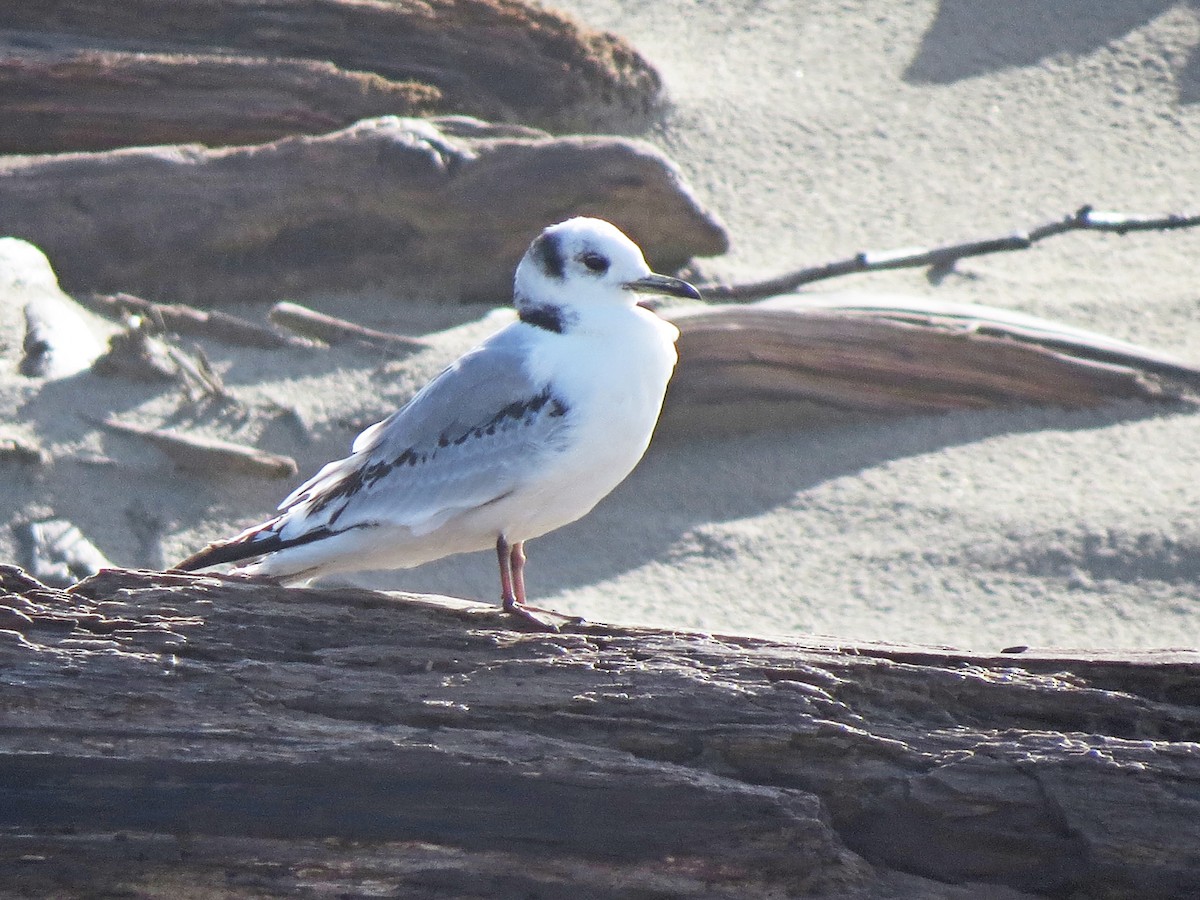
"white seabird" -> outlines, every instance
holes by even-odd
[[[449,555],[496,547],[504,609],[542,627],[552,627],[528,612],[524,581],[524,543],[581,518],[626,478],[644,454],[659,417],[666,388],[676,362],[677,329],[637,303],[643,294],[701,297],[687,281],[651,273],[638,246],[608,221],[579,217],[547,228],[532,243],[515,272],[514,303],[520,318],[459,358],[394,414],[360,433],[346,458],[329,463],[282,502],[276,516],[225,541],[214,543],[178,564],[176,569],[193,570],[216,564],[254,560],[234,570],[298,584],[334,572],[411,567]]]

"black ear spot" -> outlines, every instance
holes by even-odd
[[[565,274],[563,257],[560,250],[557,235],[550,233],[543,233],[534,242],[531,249],[543,273],[549,277],[561,280]]]
[[[606,273],[610,266],[610,261],[601,254],[593,252],[589,252],[581,255],[580,260],[587,269],[594,273],[601,274]]]

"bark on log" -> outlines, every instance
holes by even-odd
[[[1154,350],[1063,324],[1002,309],[909,297],[801,294],[756,304],[696,305],[664,310],[662,314],[680,328],[679,361],[664,408],[670,424],[703,425],[704,417],[732,418],[745,424],[779,415],[770,402],[802,404],[808,416],[929,414],[958,409],[979,409],[1030,404],[1068,408],[1092,407],[1124,399],[1164,402],[1195,398],[1200,390],[1200,368]]]
[[[366,117],[429,109],[568,130],[612,130],[646,117],[661,100],[661,80],[650,64],[619,36],[587,29],[563,15],[515,0],[426,0],[420,3],[367,3],[342,0],[127,0],[97,5],[79,0],[0,0],[0,153],[58,152],[197,141],[228,146],[327,131]]]
[[[0,232],[31,240],[51,258],[63,288],[73,293],[133,293],[153,300],[192,303],[297,299],[369,289],[422,297],[508,303],[513,270],[528,244],[543,227],[568,215],[600,215],[627,231],[659,270],[675,270],[693,256],[723,253],[728,244],[722,226],[696,201],[672,163],[650,145],[634,140],[601,137],[553,138],[534,130],[497,127],[469,119],[414,120],[387,117],[318,137],[286,138],[271,144],[221,150],[190,146],[127,149],[108,152],[0,159]]]
[[[261,143],[289,135],[326,133],[364,118],[386,115],[411,115],[439,110],[439,92],[416,82],[398,82],[368,73],[342,71],[330,63],[300,60],[106,51],[22,52],[20,56],[0,57],[0,154],[42,154],[75,151],[101,151],[121,147],[201,142],[213,146]]]
[[[115,889],[142,896],[271,894],[420,896],[767,897],[826,894],[843,897],[1196,896],[1200,885],[1200,652],[1180,651],[1135,654],[973,654],[941,649],[731,637],[584,624],[559,635],[517,633],[493,606],[354,590],[290,590],[240,579],[108,570],[65,592],[45,588],[9,566],[1,570],[0,896],[69,896]]]

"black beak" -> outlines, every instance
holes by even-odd
[[[650,274],[640,279],[624,284],[625,288],[635,292],[656,295],[666,295],[697,300],[703,299],[698,290],[688,282],[673,277],[656,274]]]

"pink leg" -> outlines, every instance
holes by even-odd
[[[523,606],[526,604],[526,597],[524,577],[524,568],[526,560],[522,541],[512,545],[510,555],[512,580],[517,603]]]
[[[514,592],[512,567],[509,546],[504,537],[500,536],[497,541],[496,548],[500,571],[503,608],[507,611],[512,611],[512,607],[518,603]]]
[[[511,583],[515,596],[517,605],[528,612],[546,615],[576,624],[583,624],[584,620],[582,617],[566,615],[555,611],[531,605],[527,603],[524,573],[526,557],[524,550],[524,541],[511,545],[510,558]]]
[[[542,631],[559,632],[558,627],[540,619],[524,605],[525,593],[523,573],[525,558],[521,541],[511,546],[502,534],[497,540],[496,549],[500,572],[503,610]]]

